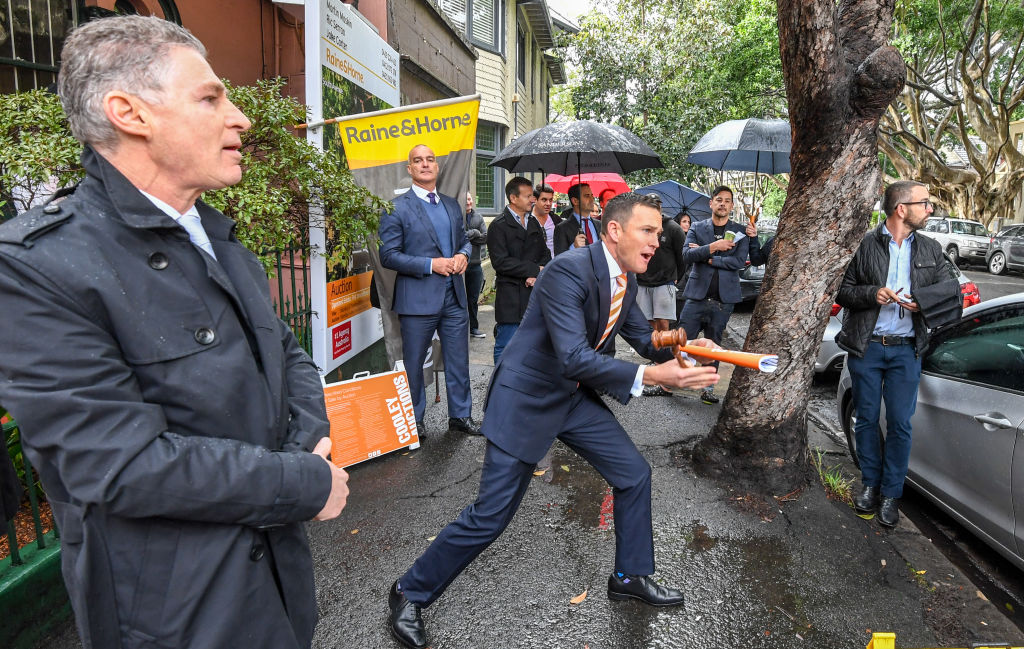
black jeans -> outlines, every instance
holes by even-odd
[[[471,331],[479,329],[478,315],[478,302],[480,293],[484,280],[484,274],[480,264],[470,264],[467,268],[465,275],[467,295],[469,319],[469,325]]]

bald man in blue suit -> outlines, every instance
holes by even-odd
[[[468,266],[471,244],[465,232],[462,212],[455,199],[439,193],[436,186],[439,169],[433,150],[424,145],[418,145],[410,151],[408,168],[413,184],[411,189],[394,200],[394,210],[381,215],[378,233],[380,239],[379,254],[382,266],[397,271],[392,308],[399,316],[405,362],[419,435],[425,437],[423,422],[425,407],[425,394],[422,367],[436,330],[441,340],[448,400],[449,431],[480,435],[480,429],[471,419],[472,401],[469,376],[468,344],[469,328],[467,293],[463,274]]]
[[[650,579],[655,567],[651,513],[651,468],[598,394],[605,394],[623,403],[641,394],[643,384],[703,388],[719,380],[713,367],[681,367],[668,350],[653,348],[650,327],[636,303],[636,273],[644,271],[657,246],[662,227],[661,211],[648,197],[630,193],[609,200],[602,226],[602,243],[567,251],[549,263],[539,277],[520,326],[495,367],[485,407],[483,433],[488,441],[477,500],[441,531],[428,549],[393,586],[389,597],[391,634],[404,646],[419,649],[428,646],[421,610],[433,602],[473,559],[501,534],[513,517],[530,482],[535,466],[558,437],[596,468],[613,488],[616,543],[615,567],[608,580],[608,597],[614,600],[635,599],[657,607],[682,605],[684,594]],[[646,367],[614,357],[613,338],[620,334],[640,354],[661,364]]]

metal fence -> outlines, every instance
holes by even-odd
[[[44,525],[40,508],[40,495],[37,488],[37,476],[28,458],[24,453],[19,453],[24,469],[24,477],[21,485],[28,495],[32,525],[32,536],[25,538],[25,533],[20,535],[14,520],[8,522],[5,533],[8,542],[10,561],[9,566],[19,566],[25,563],[22,557],[21,546],[34,543],[37,549],[41,550],[59,542],[59,533],[54,522],[52,535],[44,533]],[[9,435],[17,428],[17,423],[13,419],[2,424],[3,440],[7,440]]]
[[[269,280],[272,300],[275,310],[280,318],[290,327],[301,345],[307,353],[311,353],[312,332],[311,328],[312,310],[309,294],[309,249],[305,246],[292,246],[281,250],[264,251],[261,256],[272,261],[272,275]]]

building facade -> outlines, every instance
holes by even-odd
[[[486,215],[497,214],[504,206],[503,187],[510,174],[489,164],[500,150],[518,136],[548,123],[550,91],[553,85],[565,83],[566,75],[561,60],[549,51],[555,47],[555,29],[545,0],[439,0],[441,10],[477,49],[476,72],[476,92],[481,94],[480,120],[477,133],[474,173],[471,184],[479,212]]]

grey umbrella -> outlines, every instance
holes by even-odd
[[[490,165],[501,167],[512,172],[540,171],[565,175],[594,172],[609,172],[623,174],[642,169],[663,167],[658,155],[638,137],[626,129],[615,125],[600,123],[589,120],[552,123],[522,135],[500,152]]]
[[[687,162],[719,170],[752,171],[756,173],[778,174],[790,172],[789,156],[791,148],[791,133],[788,121],[779,119],[766,120],[751,118],[743,120],[731,120],[718,125],[702,137],[687,157]]]

